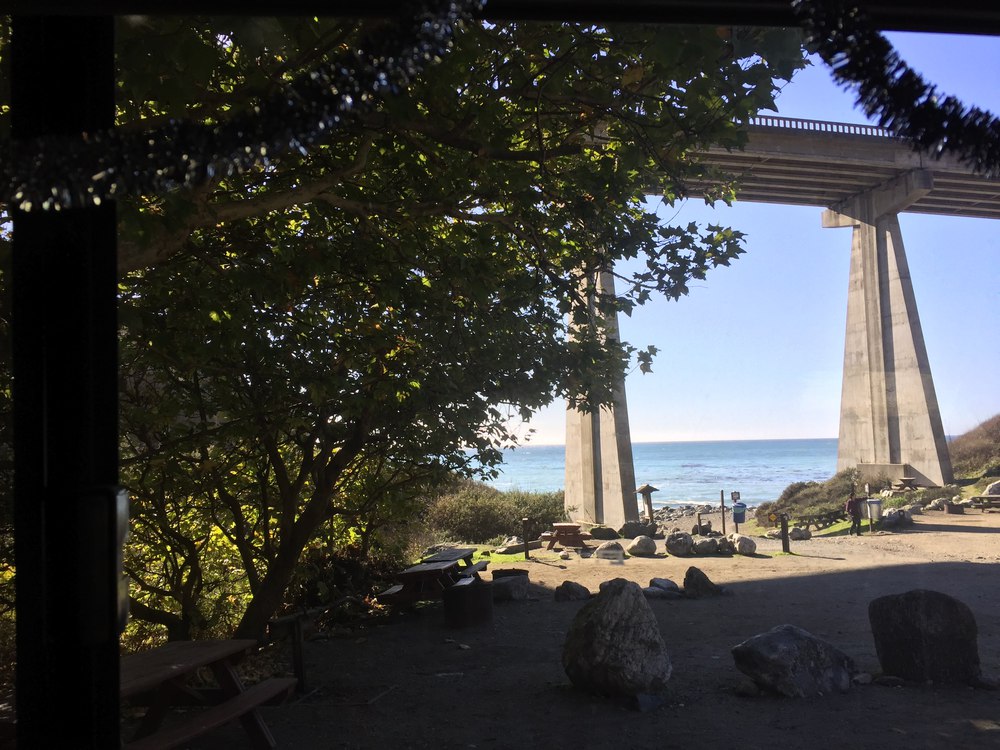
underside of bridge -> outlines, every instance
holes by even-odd
[[[897,217],[901,211],[1000,219],[1000,182],[977,175],[956,159],[939,159],[917,152],[879,127],[761,117],[750,128],[748,147],[736,153],[714,148],[701,158],[708,167],[736,178],[737,198],[742,201],[824,207],[823,226],[853,228],[839,434],[837,471],[858,467],[863,481],[912,477],[918,485],[935,486],[953,482],[953,473]],[[566,505],[576,520],[615,525],[638,514],[623,380],[617,403],[595,415],[569,411],[566,438]],[[689,184],[692,194],[713,184]]]

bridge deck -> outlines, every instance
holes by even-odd
[[[1000,180],[991,180],[975,173],[967,166],[950,157],[939,159],[919,153],[881,128],[774,117],[758,117],[749,127],[749,141],[745,150],[729,152],[721,148],[711,149],[700,157],[701,161],[737,178],[737,200],[746,201],[829,207],[855,194],[874,187],[913,169],[928,169],[934,174],[934,188],[908,208],[908,212],[1000,219]],[[708,187],[708,182],[688,183],[691,188],[702,190]]]

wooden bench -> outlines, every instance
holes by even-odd
[[[590,532],[582,531],[579,524],[567,523],[554,523],[552,530],[541,534],[540,538],[543,542],[547,542],[547,549],[552,550],[557,543],[564,547],[586,547],[585,540],[593,538]]]
[[[820,514],[800,516],[796,519],[796,524],[801,524],[808,530],[811,525],[815,526],[816,530],[821,530],[829,527],[843,520],[848,520],[849,516],[844,512],[831,512]]]
[[[153,734],[125,745],[125,750],[163,750],[176,747],[201,735],[237,719],[242,719],[259,706],[281,701],[295,688],[296,678],[272,678],[251,686],[235,696],[207,709],[200,711],[185,719]]]
[[[973,508],[977,508],[983,512],[988,512],[996,509],[1000,509],[1000,496],[995,495],[991,496],[975,496],[970,498],[967,507]]]
[[[480,561],[459,569],[460,578],[458,582],[460,583],[465,580],[473,580],[479,578],[479,574],[487,569],[488,565],[488,561]]]
[[[172,642],[151,650],[125,656],[121,661],[120,693],[122,698],[148,707],[131,741],[123,746],[128,749],[158,750],[175,747],[225,723],[239,719],[254,748],[274,748],[276,743],[257,710],[259,706],[277,701],[288,695],[296,684],[296,678],[272,678],[245,688],[233,665],[258,644],[253,639],[237,640]],[[204,667],[210,668],[218,684],[218,688],[201,688],[189,686],[188,680]],[[200,706],[196,711],[163,724],[173,706]]]

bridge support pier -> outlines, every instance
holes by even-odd
[[[884,475],[894,480],[904,476],[915,477],[919,485],[941,485],[953,481],[952,469],[918,314],[897,214],[933,188],[932,176],[927,170],[914,170],[844,201],[823,213],[823,227],[853,227],[837,471],[858,467],[864,479]]]
[[[566,433],[565,489],[565,506],[572,521],[591,524],[602,524],[618,529],[627,521],[638,521],[638,514],[633,459],[623,375],[615,385],[611,404],[589,414],[571,407],[567,410]],[[614,281],[611,272],[602,272],[597,280],[598,290],[614,294]],[[606,323],[607,337],[618,337],[617,320]]]

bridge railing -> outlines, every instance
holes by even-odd
[[[755,116],[750,118],[748,122],[750,126],[810,131],[849,135],[856,135],[886,138],[892,138],[896,137],[888,129],[876,126],[823,121],[805,119],[769,116]]]

